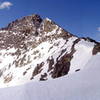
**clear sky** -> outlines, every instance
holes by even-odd
[[[7,4],[8,3],[4,0],[0,0],[0,27],[4,27],[5,26],[10,22],[14,20],[23,16],[34,14],[38,14],[42,16],[43,18],[47,17],[51,19],[64,28],[74,34],[80,36],[88,36],[93,38],[99,41],[100,41],[100,0],[8,0],[9,3]],[[5,2],[7,3],[4,3]]]

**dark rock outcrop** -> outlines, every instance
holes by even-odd
[[[93,49],[92,54],[95,55],[100,52],[100,43],[99,43],[95,45]]]

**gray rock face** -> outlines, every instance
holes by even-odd
[[[38,15],[30,15],[32,16],[27,16],[20,19],[18,19],[9,24],[6,28],[3,28],[11,31],[16,31],[19,32],[17,31],[22,32],[26,31],[26,32],[30,30],[31,30],[31,31],[35,29],[33,28],[38,28],[42,21],[42,18]]]

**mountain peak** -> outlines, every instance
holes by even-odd
[[[42,19],[39,15],[35,14],[31,14],[33,15],[23,17],[19,19],[15,19],[17,20],[13,21],[10,23],[8,25],[5,29],[4,27],[3,30],[7,29],[5,30],[16,31],[22,31],[22,30],[27,28],[38,27],[41,22],[42,22]]]
[[[100,51],[100,44],[99,44],[95,41],[89,38],[80,38],[70,33],[62,28],[54,22],[47,18],[43,19],[38,15],[33,15],[35,14],[18,19],[10,23],[7,27],[0,30],[0,84],[0,88],[2,83],[5,86],[12,86],[25,83],[30,80],[39,81],[43,80],[47,80],[60,77],[80,70],[84,68],[87,63],[93,55],[97,55]]]
[[[54,22],[48,18],[42,19],[39,15],[35,14],[31,14],[33,15],[23,17],[12,22],[6,27],[1,30],[2,37],[1,37],[3,42],[0,43],[0,48],[7,48],[11,47],[10,48],[14,46],[14,47],[19,48],[22,46],[23,48],[22,43],[25,47],[25,45],[30,44],[32,43],[28,42],[29,41],[31,40],[37,44],[38,41],[35,40],[37,35],[41,42],[42,41],[46,40],[51,37],[52,39],[55,38],[63,37],[64,38],[68,38],[72,36],[73,36],[73,35],[63,29]],[[27,44],[23,43],[26,41],[27,41]]]

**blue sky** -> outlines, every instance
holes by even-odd
[[[32,14],[38,14],[42,16],[43,18],[47,17],[51,19],[64,28],[74,34],[80,36],[87,36],[92,37],[92,38],[97,40],[100,41],[100,0],[8,0],[11,4],[5,6],[4,8],[0,9],[0,27],[4,27],[5,26],[10,22],[14,20],[23,16],[29,15]],[[0,5],[6,1],[4,0],[0,0]]]

